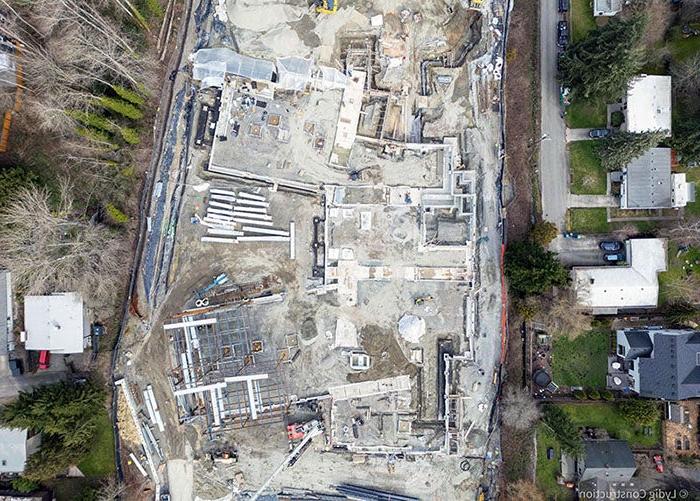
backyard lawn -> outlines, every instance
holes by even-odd
[[[589,141],[586,140],[573,142],[569,144],[569,158],[571,181],[571,193],[576,194],[605,195],[607,191],[607,181],[606,170],[602,167],[600,158],[596,151],[597,145],[596,141]]]
[[[89,453],[78,466],[81,471],[88,477],[108,476],[114,473],[115,465],[113,431],[112,422],[105,408],[105,410],[97,417],[98,425],[97,433],[90,447]]]
[[[610,332],[608,328],[601,327],[580,335],[573,340],[563,337],[555,338],[553,342],[552,363],[552,373],[553,381],[558,385],[603,389],[605,385],[605,378],[607,371],[607,356],[610,349]]]
[[[537,486],[542,490],[547,500],[564,500],[573,499],[572,491],[563,487],[555,482],[560,472],[560,465],[561,451],[560,446],[549,429],[544,424],[540,423],[537,428],[537,451],[536,480]],[[555,450],[555,456],[551,460],[547,458],[547,449],[551,447]]]
[[[660,443],[661,420],[661,410],[655,424],[651,426],[651,435],[645,435],[640,426],[630,425],[618,412],[615,403],[597,403],[593,404],[561,404],[563,409],[571,418],[576,427],[590,427],[606,429],[611,437],[628,441],[631,447],[651,447]]]
[[[687,38],[682,38],[681,27],[675,26],[670,30],[670,34],[667,46],[675,62],[683,61],[696,54],[700,53],[700,36],[695,36]],[[696,23],[690,25],[696,29],[700,29],[700,24]]]
[[[678,301],[682,301],[687,297],[684,288],[673,287],[673,285],[683,281],[688,275],[689,265],[692,264],[696,275],[700,272],[700,265],[696,264],[700,261],[700,249],[692,247],[678,255],[678,245],[672,241],[668,241],[668,262],[667,271],[659,274],[659,304],[662,305]],[[685,265],[688,269],[683,269]]]
[[[586,37],[586,35],[597,27],[593,13],[593,11],[590,0],[572,0],[571,5],[571,25],[572,41],[576,42]]]
[[[575,208],[568,211],[569,217],[569,225],[570,231],[585,234],[597,234],[608,233],[610,228],[607,219],[607,210],[604,208]]]
[[[566,109],[566,123],[569,128],[602,128],[607,126],[607,105],[603,100],[597,99],[574,98],[572,102]]]

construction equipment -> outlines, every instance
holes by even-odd
[[[227,283],[229,279],[225,273],[223,273],[213,278],[215,279],[208,285],[194,292],[197,298],[196,305],[199,307],[208,305],[208,301],[205,297],[205,294],[214,288],[220,285]]]
[[[337,11],[339,2],[336,0],[320,0],[316,2],[316,12],[324,14],[332,14]]]
[[[414,299],[414,304],[416,305],[420,305],[433,300],[433,296],[429,295],[425,295],[427,296],[421,296]]]
[[[288,426],[288,437],[290,437],[290,427],[292,427],[293,436],[297,436],[303,432],[303,436],[290,453],[280,465],[253,496],[250,501],[256,501],[267,488],[277,475],[282,472],[285,468],[290,467],[300,458],[302,454],[310,444],[312,439],[323,433],[323,426],[321,422],[316,419],[302,425],[297,425],[293,424]]]

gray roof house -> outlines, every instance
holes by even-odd
[[[19,474],[23,472],[27,458],[37,450],[40,444],[40,435],[29,436],[28,430],[24,429],[18,429],[4,428],[0,427],[0,474]]]
[[[691,330],[647,329],[626,329],[617,331],[617,355],[623,371],[627,373],[629,377],[624,389],[628,389],[643,397],[654,398],[674,401],[700,397],[700,332]]]
[[[602,493],[624,490],[631,485],[631,480],[636,470],[636,464],[631,450],[626,441],[609,439],[607,440],[583,440],[584,452],[577,462],[576,467],[577,471],[579,492],[589,492],[596,493],[597,497],[584,496],[583,499],[595,499]]]
[[[676,208],[684,207],[687,203],[695,200],[694,183],[687,183],[685,173],[671,173],[672,156],[670,148],[651,148],[642,155],[632,160],[623,168],[620,200],[622,209],[643,209]]]

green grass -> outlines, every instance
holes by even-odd
[[[667,271],[659,274],[659,306],[672,302],[684,299],[682,292],[672,292],[671,285],[683,280],[688,274],[690,269],[689,264],[694,264],[693,268],[696,274],[700,272],[700,267],[696,264],[700,259],[700,249],[691,246],[689,250],[678,255],[678,245],[672,241],[668,241],[668,262]],[[689,266],[685,270],[684,266]]]
[[[700,52],[700,36],[696,36],[687,38],[682,38],[681,28],[678,26],[674,26],[670,31],[669,39],[667,43],[667,47],[674,61],[679,62],[683,61]],[[695,23],[690,25],[696,29],[700,29],[700,23]]]
[[[684,214],[694,216],[700,216],[700,197],[696,197],[696,201],[688,203],[684,209]],[[700,169],[695,168],[685,170],[686,174],[686,180],[689,182],[696,182],[696,187],[700,187]]]
[[[607,191],[607,171],[602,167],[600,158],[596,150],[597,146],[596,141],[585,140],[573,142],[569,144],[569,158],[571,181],[571,193],[578,194],[605,195]]]
[[[89,452],[80,463],[77,467],[88,477],[99,477],[113,474],[115,470],[115,462],[113,432],[112,422],[108,414],[106,408],[100,415],[96,417],[98,424],[97,433],[90,446]]]
[[[570,231],[585,234],[600,234],[609,232],[609,225],[607,221],[607,212],[605,208],[575,208],[569,210],[569,223]]]
[[[574,98],[572,102],[566,109],[566,123],[569,128],[599,128],[606,127],[607,123],[607,105],[603,100],[597,99],[592,99]]]
[[[610,330],[605,328],[598,328],[583,334],[571,340],[564,337],[555,338],[553,343],[552,362],[552,372],[553,380],[557,385],[574,386],[602,389],[605,387],[605,378],[607,371],[607,356],[610,349]]]
[[[588,33],[597,27],[593,13],[593,9],[590,0],[571,0],[571,25],[572,41],[575,42],[579,41],[586,37]]]
[[[536,480],[537,486],[542,490],[547,500],[564,500],[573,499],[572,492],[557,483],[556,479],[560,472],[561,447],[549,429],[544,424],[540,423],[537,428],[537,449]],[[551,447],[555,450],[555,457],[550,460],[547,457],[547,449]]]
[[[615,403],[598,403],[594,404],[561,404],[562,409],[569,415],[576,426],[581,427],[587,426],[606,429],[611,437],[628,441],[630,446],[651,447],[660,443],[661,423],[660,414],[655,424],[651,426],[652,430],[651,435],[644,435],[641,426],[630,425],[618,412]]]

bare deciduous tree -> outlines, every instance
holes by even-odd
[[[96,501],[113,501],[119,498],[119,496],[125,492],[127,487],[125,483],[117,480],[114,476],[110,476],[108,479],[102,482],[96,497]]]
[[[91,221],[74,209],[68,184],[63,182],[58,194],[58,201],[53,204],[48,191],[33,186],[20,191],[0,213],[0,238],[4,244],[0,248],[0,265],[12,270],[18,292],[39,294],[63,291],[79,291],[88,300],[98,304],[111,301],[115,295],[119,281],[126,271],[122,258],[126,251],[122,239],[117,238],[108,227]]]
[[[573,339],[591,328],[592,317],[584,313],[577,305],[573,292],[567,289],[563,291],[559,291],[557,295],[550,299],[546,297],[543,309],[544,313],[543,317],[546,330],[553,336],[563,336]]]
[[[688,245],[692,245],[696,246],[700,245],[700,220],[683,220],[673,227],[669,229],[663,230],[662,235],[681,243]]]
[[[506,498],[510,501],[544,501],[545,497],[533,482],[522,479],[508,485],[506,491]]]
[[[530,429],[540,417],[540,412],[535,401],[527,391],[523,389],[510,388],[505,393],[501,405],[501,415],[504,423],[510,427],[522,431]]]

